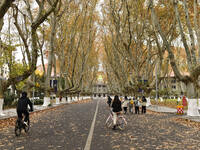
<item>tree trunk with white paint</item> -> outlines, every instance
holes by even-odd
[[[4,99],[0,98],[0,116],[4,116],[3,111],[3,107]]]
[[[42,106],[47,107],[50,103],[50,97],[44,97],[44,101]]]
[[[183,26],[181,20],[178,7],[178,2],[177,0],[173,0],[173,3],[175,12],[175,16],[178,23],[178,25],[180,32],[181,37],[184,47],[186,55],[187,63],[187,67],[190,73],[190,76],[186,76],[182,75],[177,65],[177,63],[175,59],[174,54],[166,37],[161,28],[158,18],[157,18],[153,4],[153,0],[150,0],[151,4],[150,2],[149,8],[151,9],[151,16],[154,28],[157,30],[160,35],[164,43],[169,54],[170,62],[172,68],[174,73],[178,79],[186,84],[186,88],[185,90],[186,96],[188,99],[188,110],[187,114],[190,116],[199,116],[199,114],[197,104],[197,100],[198,96],[197,92],[197,88],[195,84],[197,80],[196,80],[199,74],[200,74],[198,65],[196,65],[196,60],[194,52],[195,51],[194,44],[193,33],[191,28],[191,24],[189,18],[186,1],[184,1],[185,10],[184,8],[186,19],[186,23],[188,28],[192,46],[191,47],[191,52],[187,43],[187,42]]]
[[[58,97],[56,97],[56,105],[59,105],[60,103],[60,98]]]
[[[148,97],[147,100],[147,104],[146,105],[147,107],[151,105],[150,97]]]
[[[188,99],[188,106],[187,115],[190,116],[200,116],[198,109],[198,101],[197,96],[198,98],[197,94],[197,90],[194,84],[195,83],[191,83],[191,82],[187,84],[187,88],[186,95]]]
[[[64,97],[62,97],[61,103],[67,103],[66,100],[66,98]]]

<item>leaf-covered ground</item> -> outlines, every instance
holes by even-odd
[[[41,115],[46,112],[48,111],[52,111],[61,107],[65,107],[62,105],[55,107],[50,107],[46,109],[37,111],[35,112],[30,113],[30,119],[33,123],[34,122],[38,121],[38,119],[40,116]],[[4,119],[0,119],[0,130],[4,129],[5,128],[14,127],[17,117],[9,117],[11,118]],[[71,104],[76,104],[87,103],[92,100],[83,100],[81,101],[72,102]]]
[[[102,127],[102,123],[108,116],[109,111],[105,111],[106,108],[102,106],[99,109],[99,111],[96,128],[97,131],[95,132],[94,139],[93,147],[97,147],[102,150],[105,149],[124,150],[128,149],[133,150],[156,150],[154,149],[167,150],[169,149],[174,150],[186,150],[190,149],[195,150],[200,149],[200,123],[189,121],[185,119],[180,119],[178,115],[174,114],[159,113],[151,111],[147,111],[147,114],[138,114],[140,115],[132,114],[128,114],[125,116],[128,123],[127,128],[123,131],[119,131],[121,130],[114,131],[111,129],[107,129],[106,127]],[[108,141],[110,142],[109,146],[105,147],[108,145]]]
[[[165,150],[181,150],[185,149],[196,150],[200,148],[200,132],[199,123],[194,122],[179,118],[176,114],[157,113],[152,111],[147,111],[147,114],[128,114],[125,116],[128,124],[125,130],[123,131],[118,130],[114,131],[111,129],[105,127],[105,121],[110,113],[104,100],[100,100],[99,107],[91,146],[91,150],[152,150],[156,149]],[[7,127],[0,130],[0,150],[14,150],[19,149],[36,150],[40,149],[47,150],[83,150],[85,145],[96,108],[97,100],[93,101],[86,101],[68,105],[59,106],[55,108],[51,108],[47,110],[36,112],[31,115],[31,129],[29,134],[22,133],[21,137],[15,137],[13,123],[14,119],[8,119]]]

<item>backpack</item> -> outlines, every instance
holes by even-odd
[[[130,104],[132,104],[133,106],[134,102],[133,100],[132,100],[130,100]]]
[[[107,102],[107,104],[111,104],[111,100],[109,99]]]
[[[135,102],[135,106],[140,106],[140,104],[139,100],[136,100]]]

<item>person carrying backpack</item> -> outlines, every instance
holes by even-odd
[[[142,113],[144,113],[145,115],[146,111],[146,105],[147,101],[144,95],[142,98]]]
[[[108,96],[107,104],[108,104],[110,108],[111,104],[112,100],[110,96]]]
[[[127,109],[129,101],[128,100],[127,95],[126,97],[125,95],[124,100],[122,104],[123,110],[125,115],[127,113]]]
[[[133,113],[133,109],[134,101],[134,96],[132,100],[130,97],[129,102],[129,112],[132,113]]]
[[[139,114],[139,109],[140,103],[138,98],[136,98],[134,102],[135,110],[135,114]]]

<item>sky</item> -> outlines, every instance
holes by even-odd
[[[16,58],[16,60],[21,61],[22,59],[22,55],[20,47],[17,47],[17,49],[14,53],[14,54]],[[8,32],[8,15],[5,15],[4,21],[4,25],[2,31],[4,33],[6,33]],[[12,21],[11,26],[11,34],[16,35],[18,34],[16,29]],[[97,9],[99,12],[101,16],[101,4],[105,3],[104,2],[104,0],[100,0],[98,6],[97,4]],[[41,57],[38,58],[37,66],[42,64],[41,59]],[[102,65],[100,65],[100,70],[102,70]],[[47,59],[43,60],[46,62],[44,63],[47,63]],[[4,38],[6,35],[7,34],[5,34]],[[12,42],[14,41],[13,39]]]
[[[22,56],[20,48],[18,46],[16,53],[15,51],[15,56],[17,60],[22,60]],[[3,32],[4,32],[5,34],[8,29],[8,21],[9,20],[5,19],[4,20]],[[100,16],[102,16],[101,13],[101,4],[105,3],[104,2],[104,0],[100,0],[98,5],[97,6],[97,11],[99,11]],[[184,47],[183,46],[183,45],[181,41],[181,38],[178,39],[180,40],[177,40],[174,42],[176,46]],[[11,30],[11,34],[17,35],[16,30],[14,26],[12,22]],[[41,63],[41,59],[39,56],[37,65],[40,65]],[[101,70],[103,69],[102,65],[103,64],[99,65],[99,69]],[[8,16],[5,16],[5,18],[8,18]],[[44,61],[47,62],[47,60]]]

